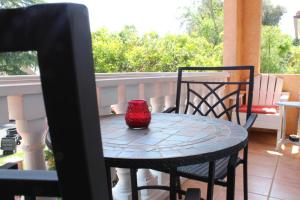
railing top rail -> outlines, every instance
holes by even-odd
[[[128,84],[128,85],[140,83],[152,83],[155,81],[161,82],[176,81],[177,79],[177,72],[133,72],[131,73],[105,73],[95,74],[96,78],[96,82],[97,86],[114,86],[120,84]],[[41,93],[40,78],[38,75],[22,75],[18,76],[4,76],[0,77],[0,96],[17,95],[23,95],[30,94]],[[195,72],[191,73],[187,72],[182,75],[185,77],[200,77],[207,78],[211,77],[215,78],[222,77],[227,78],[230,74],[227,72]]]

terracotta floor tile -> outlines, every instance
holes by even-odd
[[[300,170],[298,170],[292,169],[287,166],[278,166],[275,176],[275,180],[279,181],[278,182],[282,181],[287,182],[299,184],[300,182],[299,178]]]
[[[270,165],[269,165],[259,164],[261,165],[249,163],[248,166],[248,175],[258,176],[268,178],[273,178],[275,173],[276,166]]]
[[[248,178],[248,189],[249,193],[253,193],[267,196],[269,193],[272,181],[272,179],[263,177],[249,175]],[[239,177],[236,178],[236,189],[243,191],[243,178],[239,176]]]
[[[276,198],[287,200],[299,200],[300,198],[300,184],[298,184],[287,182],[275,180],[273,184],[270,196]]]
[[[284,150],[281,150],[281,153],[283,153],[284,157],[290,157],[288,158],[299,159],[300,161],[300,151],[298,146],[290,145],[292,144],[287,144]],[[297,151],[295,152],[292,151],[296,150],[298,149],[298,154]]]
[[[248,175],[257,176],[268,178],[273,178],[275,174],[276,165],[272,165],[256,164],[248,163]],[[243,166],[241,165],[236,168],[236,175],[242,177],[243,175]]]
[[[250,142],[249,145],[249,152],[252,153],[266,153],[268,151],[276,151],[275,146],[273,145],[267,145],[256,143]]]
[[[275,144],[276,134],[270,133],[256,133],[251,132],[249,142],[248,178],[248,182],[249,200],[300,200],[300,181],[299,177],[300,171],[300,153],[294,154],[291,153],[291,145],[287,145],[285,150],[281,150],[279,151],[275,150]],[[243,170],[241,164],[236,170],[236,184],[235,199],[239,200],[243,200]],[[206,198],[207,185],[208,184],[190,180],[185,183],[183,188],[192,187],[201,188],[202,198]],[[214,200],[226,200],[226,187],[215,186],[214,193]],[[243,155],[240,151],[239,157]],[[272,194],[268,197],[269,193]]]
[[[262,154],[261,152],[260,154],[256,153],[249,153],[248,158],[248,163],[254,165],[261,165],[276,166],[278,159],[279,159],[278,156],[274,155]]]
[[[266,196],[252,193],[248,193],[248,200],[266,200],[269,198]],[[218,190],[215,195],[214,198],[214,200],[226,200],[226,190],[224,189],[222,190]],[[244,195],[243,191],[239,190],[236,190],[235,193],[235,200],[244,200],[244,196],[242,195]]]

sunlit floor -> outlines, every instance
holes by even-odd
[[[249,200],[276,200],[280,199],[285,200],[300,200],[300,154],[297,146],[287,145],[285,149],[281,151],[275,151],[275,133],[267,133],[254,131],[250,133],[249,147],[248,180]],[[235,196],[237,200],[243,200],[242,168],[241,166],[237,168],[236,189]],[[196,181],[189,180],[183,184],[184,188],[193,187],[201,188],[201,197],[206,199],[206,184]],[[214,192],[214,199],[219,200],[226,199],[226,188],[216,186]]]

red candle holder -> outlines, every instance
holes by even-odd
[[[132,100],[128,102],[128,106],[127,111],[125,117],[126,124],[131,128],[147,128],[151,120],[151,114],[148,108],[147,102],[143,100]]]

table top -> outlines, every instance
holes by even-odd
[[[293,107],[300,108],[300,101],[289,101],[285,102],[279,102],[276,104],[280,106],[284,106]]]
[[[176,165],[183,165],[208,161],[209,159],[214,160],[232,154],[233,151],[238,151],[243,148],[246,143],[248,136],[247,131],[242,127],[228,121],[193,115],[173,114],[152,114],[152,119],[148,129],[131,129],[127,127],[124,119],[124,115],[113,115],[100,118],[102,140],[105,159],[124,167],[132,167],[132,165],[137,165],[141,168],[144,164],[148,167],[160,164],[164,161]]]

